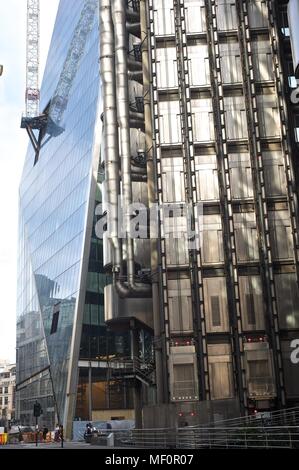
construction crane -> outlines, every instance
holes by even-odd
[[[84,2],[78,22],[74,31],[63,67],[56,88],[50,101],[41,114],[39,111],[39,102],[40,94],[38,86],[39,66],[39,25],[40,21],[39,16],[40,11],[39,6],[39,0],[27,0],[27,58],[26,81],[26,114],[22,117],[21,127],[26,129],[35,152],[35,164],[38,160],[41,147],[47,143],[50,138],[60,135],[64,131],[63,122],[63,116],[68,104],[70,94],[79,66],[82,57],[84,53],[87,38],[93,27],[94,22],[98,5],[98,0],[84,0]],[[43,143],[43,140],[47,133],[48,137]],[[38,131],[37,136],[33,131]]]
[[[39,100],[40,96],[39,87],[39,52],[40,30],[40,4],[39,0],[27,0],[27,33],[26,56],[26,93],[25,97],[26,103],[26,117],[30,118],[38,116],[39,112]]]

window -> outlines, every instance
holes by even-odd
[[[249,153],[240,153],[238,154],[234,153],[229,155],[229,165],[231,181],[232,191],[232,196],[234,199],[253,198],[253,187],[251,166],[250,157]]]
[[[206,31],[206,20],[204,0],[185,0],[186,22],[187,32],[201,32]]]
[[[4,387],[4,394],[8,394],[8,387]]]
[[[212,319],[212,324],[214,327],[219,326],[221,326],[220,307],[219,297],[217,296],[211,296],[211,301]]]
[[[281,132],[281,126],[278,109],[278,105],[276,97],[274,94],[266,94],[262,95],[258,95],[257,97],[258,115],[261,133],[261,137],[276,137],[280,136]]]
[[[207,264],[220,263],[223,261],[223,240],[222,229],[221,216],[217,214],[212,215],[210,214],[208,215],[204,215],[203,220],[202,247],[203,264]]]
[[[273,80],[273,64],[271,48],[270,43],[268,40],[259,39],[259,40],[252,41],[253,60],[253,64],[255,76],[256,81],[260,82],[261,81],[266,81]]]
[[[286,180],[283,157],[281,152],[274,151],[268,152],[263,152],[264,173],[265,179],[265,184],[266,192],[267,196],[278,196],[286,194],[286,189],[287,185]]]
[[[181,141],[181,123],[180,112],[179,101],[160,101],[159,106],[159,124],[161,136],[161,144],[177,143]]]
[[[261,277],[257,275],[253,276],[239,276],[240,293],[240,297],[242,318],[243,330],[245,331],[260,330],[264,330],[264,307],[262,285]]]
[[[275,274],[275,281],[277,294],[278,306],[278,311],[280,328],[287,329],[293,329],[299,327],[299,291],[295,273],[286,273],[282,274]]]
[[[248,394],[250,398],[263,397],[273,397],[276,395],[274,379],[273,380],[272,365],[271,358],[269,350],[252,350],[247,352],[247,358],[248,356],[247,368]],[[249,352],[251,357],[248,357]]]
[[[281,31],[284,36],[289,37],[290,35],[290,33],[288,21],[287,6],[283,6],[280,11],[279,15],[279,19],[280,27]]]
[[[53,314],[51,329],[50,333],[51,335],[57,332],[58,323],[59,317],[59,311],[58,311],[54,313]]]
[[[226,124],[227,138],[230,140],[236,140],[243,139],[248,137],[247,126],[246,110],[245,101],[243,96],[231,96],[224,98]]]
[[[254,298],[252,293],[248,293],[250,294],[245,294],[247,311],[247,316],[248,324],[251,325],[255,325],[256,321],[254,307]]]
[[[295,135],[295,139],[298,144],[299,142],[299,115],[295,115],[294,117],[295,129],[294,128]]]
[[[286,66],[287,66],[288,82],[290,88],[292,89],[296,89],[297,87],[297,81],[295,76],[293,62],[292,60],[288,60]]]
[[[8,397],[5,397],[4,400],[4,404],[7,405],[8,405]]]
[[[216,155],[203,155],[195,157],[196,167],[196,183],[198,195],[198,199],[202,201],[216,200],[219,199],[219,192],[218,179],[217,164]]]
[[[182,157],[174,157],[170,158],[162,158],[162,175],[163,197],[164,202],[181,202],[185,200],[184,174],[183,161]]]
[[[188,45],[188,57],[190,80],[190,85],[205,85],[210,83],[209,57],[208,46],[204,44],[197,44],[195,45]]]
[[[258,245],[256,223],[255,214],[251,212],[246,213],[238,213],[234,214],[235,234],[236,239],[237,257],[238,261],[242,262],[247,261],[257,260],[259,257]]]
[[[156,56],[157,62],[157,84],[159,88],[169,88],[176,87],[178,82],[177,66],[176,55],[176,51],[175,47],[167,47],[163,48],[157,48],[157,52]]]
[[[229,344],[208,344],[208,354],[209,372],[211,391],[211,399],[223,399],[233,397],[234,393],[233,381],[232,358]]]
[[[187,279],[182,279],[180,280],[169,280],[168,283],[169,312],[169,316],[170,326],[171,332],[188,332],[193,330],[192,308],[191,291],[190,281]]]
[[[219,44],[220,52],[221,57],[220,57],[222,77],[224,83],[237,83],[242,82],[242,70],[241,63],[240,48],[238,42],[230,42],[224,43]]]
[[[268,10],[267,5],[265,0],[250,0],[250,2],[248,2],[248,8],[249,24],[251,28],[257,28],[266,27],[268,22],[267,19],[267,14]]]
[[[251,360],[253,361],[248,361],[249,373],[250,378],[260,378],[269,377],[270,373],[269,368],[269,361],[267,360]]]
[[[226,281],[224,277],[212,277],[203,279],[204,291],[204,302],[206,322],[207,332],[224,332],[229,330],[228,308],[227,304],[227,300]]]
[[[188,264],[188,238],[186,224],[186,218],[182,217],[165,217],[165,237],[166,253],[167,265],[181,265]]]
[[[202,98],[198,99],[192,99],[191,103],[192,109],[192,117],[193,133],[193,137],[195,142],[205,142],[214,140],[215,136],[214,117],[213,109],[212,104],[212,100],[208,98]]]
[[[182,399],[192,397],[197,394],[196,387],[197,389],[194,374],[194,364],[175,364],[173,368],[173,376],[174,380],[173,389],[173,394],[175,398]]]
[[[50,333],[51,335],[57,332],[59,318],[60,308],[61,303],[59,302],[55,304],[53,308],[53,312],[52,323]]]
[[[159,4],[155,7],[154,15],[155,29],[156,35],[169,35],[174,34],[174,15],[173,4],[172,0],[165,0],[162,2],[154,2]]]
[[[229,3],[225,0],[218,0],[217,3],[217,11],[216,9],[217,19],[218,29],[223,31],[232,30],[237,28],[237,22],[236,7],[235,3],[231,1]]]
[[[294,255],[293,250],[293,242],[291,222],[289,212],[286,210],[279,211],[269,211],[269,221],[270,237],[272,249],[272,254],[274,259],[292,259]]]

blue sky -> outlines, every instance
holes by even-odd
[[[15,360],[16,289],[16,283],[18,213],[18,187],[27,146],[28,140],[26,131],[20,129],[21,116],[24,111],[26,43],[26,22],[27,0],[0,0],[0,62],[4,67],[4,71],[0,79],[0,212],[1,216],[0,243],[0,359],[7,359],[11,361]],[[40,77],[42,77],[57,10],[59,0],[40,0],[41,14],[40,70]]]

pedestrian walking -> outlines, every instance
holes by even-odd
[[[46,441],[47,436],[48,432],[48,428],[46,427],[44,427],[43,430],[43,440]]]

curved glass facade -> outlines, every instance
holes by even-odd
[[[98,0],[61,0],[58,12],[41,90],[41,111],[45,110],[59,88],[59,80],[69,81],[66,96],[58,96],[63,104],[59,123],[60,131],[54,135],[48,126],[37,160],[33,147],[29,145],[25,161],[20,187],[20,211],[17,322],[17,360],[18,406],[19,418],[22,424],[32,423],[33,402],[37,399],[41,402],[44,413],[42,423],[52,426],[55,419],[64,420],[66,390],[70,367],[71,341],[74,334],[74,322],[80,294],[85,297],[85,291],[82,282],[84,278],[83,257],[90,255],[83,252],[90,243],[88,230],[91,201],[96,201],[92,181],[92,169],[98,164],[93,160],[99,158],[94,149],[99,92],[98,35]],[[72,50],[74,39],[80,32],[80,20],[87,4],[94,8],[93,21],[84,41],[83,54],[79,55],[77,50]],[[102,318],[103,314],[99,305],[97,315]],[[79,359],[74,357],[74,364]],[[61,76],[62,70],[66,76]]]

